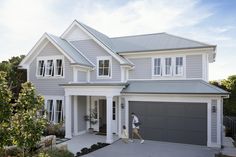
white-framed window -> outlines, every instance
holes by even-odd
[[[183,57],[176,57],[175,64],[175,75],[181,76],[182,74],[183,76]]]
[[[55,75],[57,76],[63,76],[63,63],[62,59],[56,59]]]
[[[157,76],[161,76],[161,71],[162,73],[161,68],[161,58],[154,58],[153,63],[154,61],[153,75]]]
[[[53,60],[47,60],[46,69],[46,76],[54,76],[54,65]]]
[[[46,111],[46,116],[49,121],[55,123],[59,123],[63,121],[64,119],[64,104],[63,97],[59,96],[53,96],[47,97],[46,95],[45,100],[45,108],[47,112]]]
[[[167,57],[166,59],[165,57],[164,64],[164,75],[169,76],[172,74],[172,58],[171,57]]]
[[[112,69],[111,66],[112,65],[111,60],[112,60],[111,57],[109,57],[105,56],[107,57],[97,57],[97,77],[100,78],[111,78]]]
[[[38,66],[37,75],[40,76],[44,76],[45,72],[45,64],[44,60],[38,60]]]
[[[63,107],[62,100],[56,100],[56,117],[55,122],[58,123],[62,122],[63,120]]]
[[[50,100],[47,100],[47,119],[50,121],[54,121],[54,104],[52,99],[48,99]]]
[[[37,64],[36,75],[37,77],[48,78],[63,77],[64,75],[64,57],[62,56],[51,56],[49,57],[38,57],[37,60]]]

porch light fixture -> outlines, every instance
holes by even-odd
[[[121,104],[121,108],[124,109],[125,107],[125,106],[122,102]]]
[[[216,106],[214,106],[216,105],[212,106],[212,113],[216,113]]]

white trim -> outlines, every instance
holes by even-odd
[[[78,124],[79,126],[78,121],[78,98],[75,94],[73,97],[73,101],[74,105],[73,103],[74,109],[73,108],[74,112],[74,118],[73,116],[74,120],[74,128],[73,133],[74,131],[74,136],[79,135],[78,129],[79,131]]]
[[[73,96],[67,95],[65,97],[65,113],[66,111],[65,118],[65,138],[70,138],[71,140],[72,136],[72,115],[71,117],[72,110],[71,98],[72,99],[71,97]]]
[[[129,100],[127,98],[123,98],[125,99],[125,123],[128,133],[128,138],[129,136]]]
[[[121,118],[121,110],[122,112],[121,105],[121,96],[118,96],[118,135],[120,139],[121,137],[122,128],[121,121],[122,123]]]
[[[212,129],[211,131],[211,101],[210,99],[207,103],[207,146],[210,147],[212,146],[211,133]]]
[[[97,56],[96,59],[96,64],[97,62],[96,69],[97,79],[112,79],[112,57],[110,56]],[[99,76],[99,61],[101,60],[109,60],[109,69],[108,73],[110,73],[110,77],[109,75],[107,76],[103,75],[105,76]]]
[[[74,20],[73,22],[66,30],[61,36],[62,38],[66,38],[65,37],[74,26],[77,26],[83,31],[90,37],[100,46],[104,49],[119,62],[122,64],[124,64],[127,62],[124,62],[122,58],[117,54],[116,54],[111,50],[106,46],[108,45],[106,45],[99,40],[92,34],[81,25],[78,21]]]
[[[55,55],[51,56],[38,56],[36,60],[36,73],[35,75],[37,79],[50,79],[65,78],[65,60],[63,55]],[[58,75],[56,75],[56,60],[57,60],[60,59],[62,60],[63,70],[63,74],[62,76]],[[53,68],[54,72],[54,76],[48,75],[47,75],[46,71],[47,71],[46,67],[47,69],[47,61],[49,60],[53,60],[53,64],[54,66]],[[44,62],[44,76],[38,75],[38,62],[41,60],[45,61]]]
[[[167,54],[169,55],[178,53],[181,54],[195,54],[202,53],[200,54],[206,53],[210,54],[214,52],[214,49],[212,48],[202,48],[194,49],[188,48],[190,49],[183,49],[175,50],[177,49],[169,50],[153,51],[151,51],[147,52],[149,51],[137,52],[123,52],[118,54],[126,57],[129,58],[134,58],[141,57],[139,58],[147,57],[151,57],[157,55],[163,54],[167,55]]]
[[[221,118],[221,104],[220,99],[217,99],[217,106],[216,104],[217,108],[216,106],[217,112],[217,143],[218,147],[221,147],[221,123],[222,125]]]

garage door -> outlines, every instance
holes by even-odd
[[[193,103],[171,102],[147,102],[129,101],[129,109],[130,115],[132,112],[136,113],[142,124],[140,128],[140,131],[144,139],[162,141],[191,144],[206,145],[207,143],[207,104],[203,103]],[[130,127],[131,129],[131,117],[130,119]]]

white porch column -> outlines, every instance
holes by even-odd
[[[71,115],[71,97],[70,95],[66,95],[65,98],[65,108],[66,112],[65,117],[65,138],[72,138],[72,126],[71,122],[72,124]]]
[[[118,134],[121,139],[122,126],[121,123],[121,110],[122,112],[121,105],[121,96],[119,96],[118,99],[118,119],[119,117],[118,122]]]
[[[77,136],[78,134],[78,97],[76,96],[73,97],[74,99],[73,98],[74,102],[74,129],[73,132],[74,130],[74,135]]]
[[[125,98],[125,123],[128,133],[128,138],[129,136],[129,102],[127,98]]]
[[[112,107],[113,97],[111,96],[106,96],[106,100],[107,116],[107,128],[106,132],[107,130],[106,141],[107,143],[111,143],[113,142],[112,129]]]
[[[211,147],[212,144],[211,139],[211,102],[210,100],[207,104],[207,146],[210,147]]]

